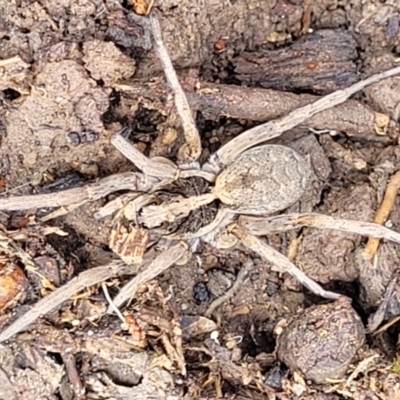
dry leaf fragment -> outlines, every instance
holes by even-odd
[[[109,245],[112,250],[121,257],[121,259],[129,265],[135,265],[140,264],[143,260],[143,256],[146,250],[149,238],[149,235],[147,230],[141,228],[137,228],[131,225],[127,227],[119,223],[116,228],[112,232],[110,236]]]

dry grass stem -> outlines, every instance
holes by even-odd
[[[400,187],[400,169],[391,177],[387,186],[383,200],[375,215],[374,222],[378,224],[383,225],[387,220],[393,208],[397,195],[398,191]],[[370,237],[364,250],[362,254],[365,260],[372,260],[376,253],[378,249],[379,245],[379,239],[375,237]]]

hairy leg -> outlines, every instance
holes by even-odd
[[[278,136],[302,123],[314,115],[320,112],[340,104],[347,100],[352,95],[366,87],[381,80],[395,75],[400,74],[400,67],[396,67],[388,70],[382,73],[376,74],[345,89],[336,91],[320,99],[313,103],[297,109],[277,120],[273,120],[246,131],[230,141],[219,149],[210,159],[207,166],[205,166],[205,170],[212,169],[216,166],[220,169],[229,164],[234,160],[243,152],[248,149]]]
[[[304,272],[299,269],[286,257],[271,247],[264,243],[258,238],[239,226],[234,226],[228,231],[232,234],[239,238],[240,241],[247,247],[261,256],[272,264],[282,272],[288,273],[315,294],[327,299],[337,299],[341,296],[336,293],[325,290],[317,283],[307,276]]]
[[[14,335],[22,331],[35,321],[40,317],[59,307],[63,303],[79,292],[90,286],[100,283],[111,278],[129,273],[131,267],[127,267],[123,262],[113,262],[107,265],[94,268],[83,272],[74,278],[65,285],[57,289],[39,301],[27,312],[20,317],[7,328],[0,333],[0,342],[10,339]]]
[[[180,84],[167,50],[162,39],[162,35],[158,19],[155,13],[153,12],[149,16],[154,42],[154,46],[162,65],[168,82],[174,93],[174,99],[176,108],[181,119],[187,147],[186,155],[189,161],[194,161],[198,159],[201,153],[201,143],[199,134],[197,130],[189,104],[184,92]]]
[[[304,227],[313,227],[323,229],[328,229],[359,234],[365,236],[384,239],[400,244],[400,234],[390,229],[376,223],[366,222],[354,220],[343,219],[316,213],[305,213],[303,214],[287,214],[270,217],[262,217],[240,216],[238,220],[238,225],[246,230],[250,233],[257,236],[283,232]]]
[[[148,158],[142,153],[137,149],[126,139],[119,133],[117,133],[111,138],[111,142],[115,148],[135,165],[139,169],[146,175],[161,178],[174,178],[178,172],[178,168],[173,166],[172,164],[165,164]]]
[[[113,192],[122,190],[143,191],[149,191],[153,186],[156,180],[146,177],[140,173],[126,172],[112,175],[81,187],[69,189],[54,193],[20,196],[13,196],[6,198],[0,198],[0,210],[6,210],[10,211],[19,210],[24,210],[38,208],[67,206],[80,203],[82,204],[87,201],[93,201],[104,197]]]

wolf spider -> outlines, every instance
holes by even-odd
[[[289,273],[314,293],[329,299],[337,299],[339,295],[324,289],[301,271],[288,259],[257,237],[272,233],[283,232],[305,226],[332,229],[400,242],[400,234],[378,224],[341,219],[314,213],[267,216],[285,209],[300,199],[305,190],[309,171],[308,163],[292,149],[278,145],[260,145],[267,141],[298,125],[317,113],[342,103],[359,90],[380,80],[400,73],[400,66],[359,82],[346,89],[334,92],[277,120],[269,122],[246,131],[223,146],[202,165],[197,161],[202,151],[200,138],[189,106],[163,42],[158,20],[154,12],[149,17],[156,51],[174,95],[175,105],[181,120],[186,143],[181,149],[186,161],[178,166],[168,160],[159,158],[149,159],[138,150],[120,133],[113,136],[110,142],[142,172],[119,173],[80,188],[69,189],[58,193],[11,197],[0,200],[0,210],[17,210],[48,207],[65,207],[67,211],[88,201],[96,200],[118,191],[129,191],[95,213],[97,218],[117,212],[117,222],[123,217],[130,222],[124,225],[118,222],[109,244],[126,263],[141,265],[141,272],[121,290],[114,300],[114,305],[119,306],[137,290],[138,286],[184,258],[189,247],[195,250],[200,239],[210,242],[218,248],[229,248],[240,242],[282,271]],[[74,284],[70,283],[42,299],[35,307],[0,334],[0,341],[7,339],[86,285],[98,283],[112,276],[127,272],[122,263],[99,268],[82,273]]]

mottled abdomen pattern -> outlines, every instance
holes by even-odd
[[[243,153],[231,164],[226,167],[217,177],[215,187],[217,197],[230,209],[239,213],[258,215],[270,214],[287,208],[299,199],[304,192],[307,184],[309,166],[301,156],[290,148],[279,145],[265,145],[248,150]]]

